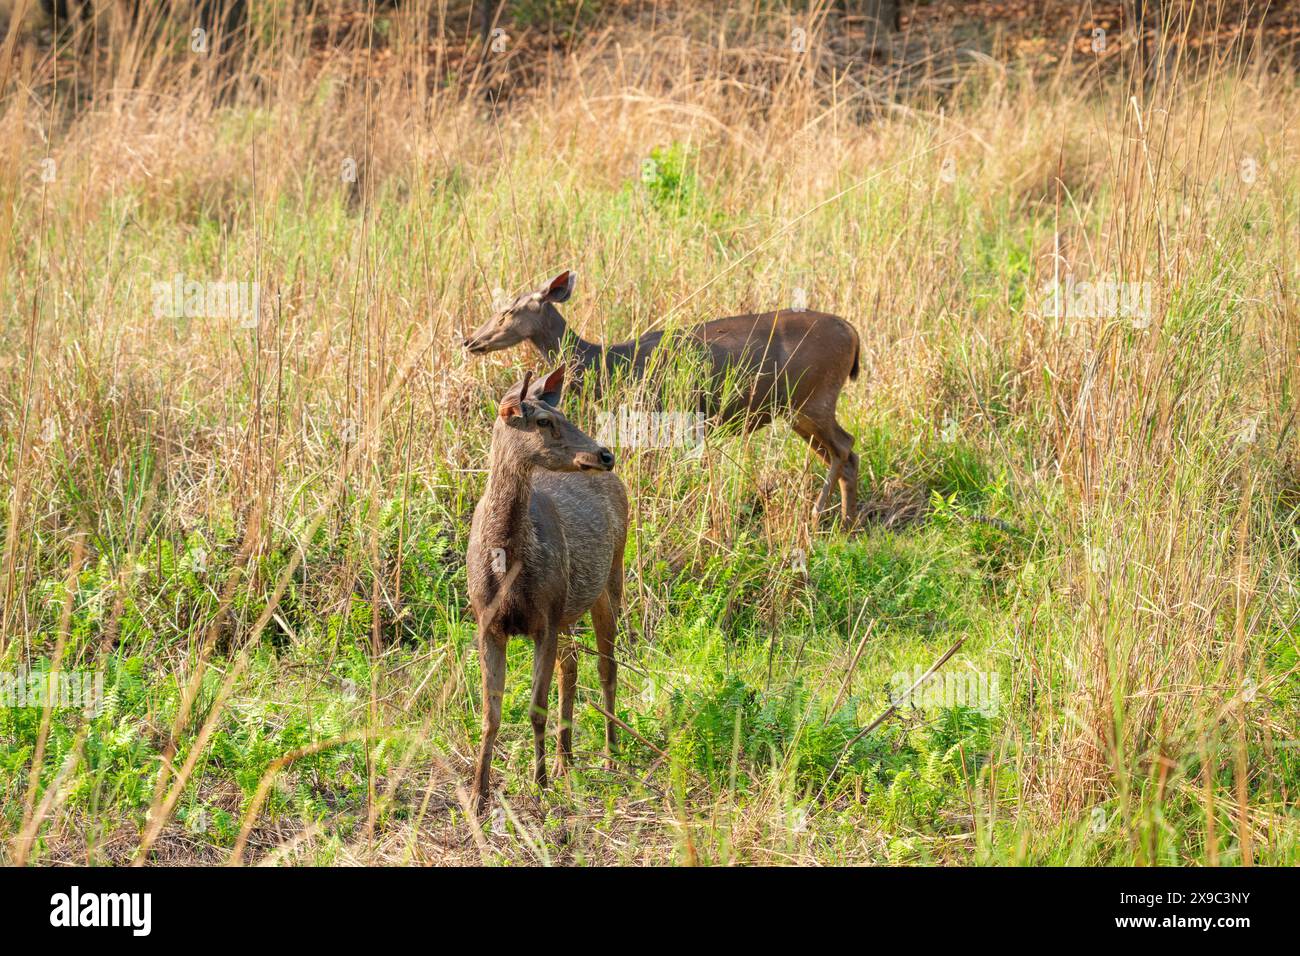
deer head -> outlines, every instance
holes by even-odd
[[[510,389],[502,399],[493,431],[493,444],[519,465],[554,471],[611,471],[616,459],[610,450],[595,441],[566,419],[558,409],[563,387],[565,368],[561,365],[543,379],[531,383],[532,372],[526,373],[522,381]]]
[[[538,289],[522,293],[509,304],[497,311],[473,333],[463,340],[464,347],[472,353],[481,354],[508,348],[526,340],[537,340],[541,337],[557,339],[565,323],[554,305],[567,301],[572,294],[576,279],[575,272],[566,270]]]

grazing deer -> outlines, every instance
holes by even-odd
[[[709,412],[718,423],[742,419],[746,433],[769,423],[775,414],[790,414],[794,430],[827,462],[829,474],[813,509],[816,516],[824,512],[835,483],[839,482],[845,520],[852,524],[857,514],[858,455],[853,451],[854,438],[836,420],[836,402],[845,383],[859,374],[860,344],[858,334],[848,322],[834,315],[805,311],[778,311],[721,318],[691,328],[685,335],[703,345],[710,379],[705,388]],[[577,276],[567,270],[537,290],[523,293],[491,317],[463,343],[471,353],[480,354],[504,349],[527,340],[548,363],[560,360],[565,347],[572,345],[580,375],[595,369],[598,381],[623,366],[639,379],[645,376],[649,358],[664,337],[664,331],[651,332],[631,341],[605,346],[589,342],[572,332],[555,306],[570,299]],[[739,385],[741,397],[719,408],[719,393],[730,369]]]
[[[500,723],[508,637],[522,634],[534,642],[530,717],[535,741],[534,780],[546,787],[545,734],[549,689],[558,652],[560,672],[557,773],[563,774],[572,758],[572,721],[578,669],[577,649],[567,631],[590,610],[599,658],[598,666],[606,718],[606,764],[612,767],[616,738],[614,722],[617,672],[614,651],[616,624],[621,607],[628,504],[623,482],[611,472],[615,456],[581,431],[558,411],[565,372],[563,365],[530,387],[531,372],[503,397],[493,426],[489,478],[473,516],[467,558],[468,590],[476,621],[482,676],[482,738],[473,788],[473,803],[479,814],[487,807],[492,751]]]

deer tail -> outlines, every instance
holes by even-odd
[[[856,330],[853,330],[854,340],[854,349],[853,362],[849,374],[850,380],[857,380],[860,369],[860,338]]]

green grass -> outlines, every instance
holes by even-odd
[[[805,77],[762,99],[702,79],[685,113],[672,97],[678,62],[647,40],[637,96],[600,98],[608,77],[514,103],[505,115],[377,80],[378,111],[342,82],[303,78],[272,102],[183,102],[156,113],[70,113],[53,142],[60,178],[39,190],[19,171],[0,176],[17,240],[1,246],[0,407],[1,672],[60,667],[104,672],[103,712],[0,707],[0,860],[127,862],[146,841],[151,861],[224,862],[247,835],[246,862],[1229,864],[1299,860],[1300,510],[1294,418],[1296,172],[1275,165],[1250,192],[1234,177],[1234,151],[1294,155],[1294,78],[1195,80],[1136,134],[1122,82],[1086,88],[972,77],[947,104],[968,136],[939,125],[934,109],[864,118]],[[537,358],[523,348],[481,360],[462,353],[458,335],[486,317],[494,287],[515,291],[570,265],[581,277],[565,317],[599,341],[793,301],[845,315],[863,336],[863,376],[842,395],[839,419],[856,437],[868,521],[854,532],[807,516],[824,470],[784,423],[751,436],[715,433],[698,459],[678,449],[618,452],[633,504],[617,717],[629,727],[615,771],[602,768],[595,658],[582,654],[574,773],[541,796],[530,783],[529,646],[512,642],[495,776],[505,802],[479,839],[459,800],[478,741],[479,673],[463,566],[471,510],[481,491],[496,398]],[[1156,315],[1148,330],[1103,317],[1068,326],[1036,310],[1058,251],[1080,275],[1152,282]],[[261,281],[266,311],[257,330],[214,319],[155,320],[149,286],[173,276]],[[888,712],[902,678],[925,671],[960,640],[940,678],[998,678],[996,708],[942,702]],[[618,382],[604,404],[572,394],[565,411],[591,431],[601,411],[645,401],[633,383]],[[2,113],[28,171],[43,152],[15,99]],[[691,372],[669,368],[668,403],[687,404]],[[27,848],[21,836],[45,794],[52,796]],[[543,23],[565,4],[532,4],[526,16]],[[360,159],[357,185],[338,176],[346,156]],[[945,154],[955,155],[956,182],[938,178]],[[128,144],[140,164],[108,164]],[[1074,194],[1056,205],[1057,170]]]

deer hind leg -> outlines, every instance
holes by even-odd
[[[843,463],[839,481],[840,486],[844,519],[847,525],[855,524],[858,516],[857,499],[860,460],[858,455],[853,449],[854,437],[836,422],[834,426],[837,434],[837,446],[843,457]]]
[[[828,463],[828,474],[813,509],[814,518],[819,517],[824,511],[830,495],[843,470],[844,460],[835,447],[833,436],[812,417],[800,414],[793,423],[794,430],[808,441],[814,451]]]
[[[843,459],[837,456],[832,458],[825,482],[814,507],[814,515],[819,517],[826,511],[833,488],[840,478],[844,463]]]
[[[554,671],[558,640],[557,632],[553,626],[547,625],[535,638],[530,709],[530,721],[532,725],[535,749],[534,780],[538,787],[545,788],[548,783],[545,759],[546,755],[546,725],[549,694]]]
[[[616,620],[608,589],[597,600],[590,611],[597,644],[599,673],[606,719],[605,752],[607,769],[614,770],[614,756],[617,748],[616,727],[614,720],[616,703],[617,665],[615,656]]]
[[[561,776],[567,773],[573,759],[572,740],[572,726],[578,674],[578,653],[577,644],[567,632],[560,636],[560,642],[558,650],[558,661],[560,674],[559,691],[560,718],[558,726],[556,775]]]
[[[857,516],[857,490],[860,458],[853,450],[854,437],[839,425],[833,414],[822,416],[805,415],[796,417],[795,431],[804,437],[829,465],[827,478],[814,508],[814,514],[819,516],[827,506],[833,488],[838,480],[840,488],[844,520],[847,526],[855,523]]]
[[[472,803],[475,812],[481,815],[486,809],[488,803],[492,752],[499,728],[506,672],[506,655],[505,638],[492,636],[480,629],[478,638],[482,684],[482,727],[480,748],[472,791]]]

